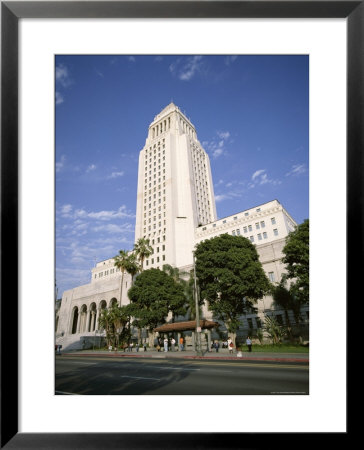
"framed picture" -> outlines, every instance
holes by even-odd
[[[241,448],[242,439],[245,447],[260,445],[261,440],[279,435],[280,443],[289,437],[280,429],[278,434],[271,430],[262,432],[227,428],[227,432],[214,432],[213,424],[210,432],[196,424],[187,432],[171,432],[168,428],[155,432],[150,427],[130,430],[120,427],[121,433],[98,430],[97,416],[102,413],[99,406],[94,407],[91,399],[86,409],[90,425],[89,432],[79,431],[76,422],[70,432],[55,432],[39,431],[40,424],[36,432],[22,432],[19,421],[21,398],[24,393],[19,390],[19,374],[23,369],[20,360],[20,353],[29,353],[41,348],[31,335],[19,338],[23,331],[21,323],[16,320],[21,314],[20,298],[35,302],[37,297],[33,291],[27,293],[27,285],[23,281],[25,267],[20,271],[10,269],[18,266],[18,260],[25,242],[18,237],[22,215],[18,208],[24,200],[20,195],[23,172],[19,172],[19,143],[28,137],[19,135],[20,69],[19,62],[21,54],[20,19],[33,19],[38,21],[79,19],[104,20],[122,19],[132,22],[137,19],[168,19],[189,20],[213,19],[215,23],[237,19],[252,20],[269,19],[345,19],[347,23],[347,135],[346,172],[347,180],[346,191],[347,299],[357,291],[363,264],[353,262],[353,248],[362,248],[362,193],[363,104],[363,29],[364,7],[362,2],[332,1],[290,1],[286,2],[264,1],[196,1],[131,2],[123,1],[101,2],[1,2],[2,57],[1,172],[1,227],[2,233],[1,252],[1,448],[103,448],[106,441],[109,448],[165,448],[172,445],[176,448]],[[160,414],[173,414],[178,420],[178,408],[172,408],[169,403],[166,411],[162,406]],[[76,397],[64,397],[62,401],[76,406]],[[42,271],[42,277],[52,277],[53,268]],[[196,399],[203,415],[211,414]],[[42,384],[43,378],[40,370],[36,382]],[[39,242],[39,246],[52,246],[51,242]],[[221,421],[227,412],[218,413]],[[301,439],[311,438],[307,431]],[[38,327],[36,317],[33,321],[34,329]],[[156,405],[149,403],[148,408],[154,410]],[[340,429],[341,438],[347,435]],[[21,344],[29,341],[29,348]],[[136,400],[139,408],[146,408]],[[39,331],[34,331],[34,336],[40,336]],[[158,399],[158,405],[163,404],[163,399]],[[50,159],[55,159],[50,149]],[[236,416],[237,412],[232,409],[231,414]],[[213,415],[207,421],[213,423]],[[55,415],[54,420],[62,420]]]

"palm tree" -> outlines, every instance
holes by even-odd
[[[120,292],[120,305],[121,307],[122,297],[122,291],[124,276],[125,271],[126,271],[129,264],[129,260],[128,259],[129,257],[127,251],[123,250],[120,250],[118,255],[114,257],[114,265],[118,268],[120,269],[122,275],[121,279]]]
[[[131,276],[131,287],[133,286],[134,276],[139,272],[141,272],[141,265],[138,264],[137,257],[135,252],[131,252],[127,259],[127,261],[125,267],[126,272],[130,274]],[[139,346],[141,343],[141,330],[138,326],[138,340]],[[131,324],[129,319],[129,331],[130,333]]]
[[[153,254],[153,248],[151,247],[149,239],[141,238],[139,238],[137,242],[134,245],[134,251],[136,255],[140,262],[141,271],[143,271],[143,265],[144,259],[149,257],[149,256]]]
[[[139,265],[135,252],[129,254],[125,268],[126,272],[130,274],[131,276],[131,287],[132,287],[135,275],[139,272],[141,272],[141,265]]]
[[[109,310],[106,308],[101,311],[101,313],[99,317],[98,325],[99,329],[101,329],[105,330],[106,338],[107,342],[107,346],[111,345],[113,334],[112,325],[112,319]]]

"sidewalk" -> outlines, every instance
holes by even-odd
[[[202,356],[197,356],[196,352],[192,350],[180,351],[159,352],[153,349],[150,349],[144,352],[143,350],[138,352],[134,350],[130,352],[120,350],[116,352],[112,351],[100,350],[97,349],[93,350],[62,352],[62,355],[75,355],[85,357],[97,356],[112,357],[156,358],[157,359],[188,359],[211,360],[228,360],[273,361],[296,362],[309,362],[309,353],[289,353],[267,352],[255,352],[242,351],[240,356],[238,356],[236,351],[231,355],[227,349],[219,349],[219,352],[213,351],[207,353],[206,349],[202,351]]]

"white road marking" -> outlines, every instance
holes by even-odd
[[[196,371],[200,371],[201,369],[188,368],[178,367],[162,367],[156,366],[152,366],[150,367],[164,370],[185,370]]]
[[[72,393],[61,391],[57,391],[56,389],[55,393],[66,395],[80,395],[78,394]]]
[[[151,380],[155,380],[159,381],[161,379],[157,378],[151,378],[143,377],[127,376],[121,376],[121,378],[127,378],[138,379]]]

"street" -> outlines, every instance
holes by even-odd
[[[56,358],[55,394],[60,395],[215,395],[309,395],[309,364],[304,362],[260,361],[249,361],[239,360],[235,361],[201,360],[174,360],[151,358],[136,359],[125,357],[113,357],[91,356],[87,357],[65,355]]]

